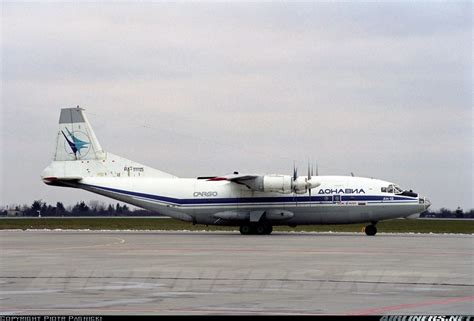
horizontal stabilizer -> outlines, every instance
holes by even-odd
[[[53,177],[49,176],[51,177],[43,177],[42,179],[45,184],[54,186],[69,187],[76,187],[77,183],[79,183],[82,178],[82,177],[75,176],[61,177]]]

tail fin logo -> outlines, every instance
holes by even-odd
[[[65,149],[69,154],[73,154],[76,159],[80,159],[85,157],[88,153],[90,149],[90,140],[88,136],[84,132],[80,131],[75,131],[71,132],[66,127],[67,134],[60,130],[65,139]],[[67,146],[66,144],[67,141]]]

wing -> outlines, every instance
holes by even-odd
[[[209,181],[229,181],[238,184],[247,186],[250,189],[254,190],[258,190],[263,181],[263,176],[259,175],[245,174],[232,174],[228,175],[211,177],[204,177]],[[205,178],[200,178],[203,179]]]
[[[289,194],[293,192],[301,194],[302,193],[306,193],[309,189],[321,185],[317,182],[312,182],[305,177],[299,176],[296,181],[290,175],[276,175],[278,174],[266,175],[240,174],[230,174],[230,175],[210,177],[200,177],[197,179],[205,179],[209,181],[228,181],[245,186],[251,190],[263,192],[272,192],[285,194]]]

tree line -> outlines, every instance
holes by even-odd
[[[35,200],[30,206],[26,205],[17,205],[0,208],[0,215],[5,216],[14,211],[17,216],[39,217],[37,216],[48,217],[83,216],[155,216],[159,215],[158,213],[140,209],[131,209],[126,205],[120,205],[120,203],[106,205],[98,201],[91,201],[86,204],[84,201],[77,202],[75,205],[70,206],[66,206],[61,202],[57,202],[55,206],[46,203],[40,200]]]
[[[473,218],[474,220],[474,208],[467,212],[465,212],[459,207],[455,210],[451,210],[444,208],[442,208],[437,211],[430,211],[428,210],[424,212],[420,213],[420,217],[423,218]]]
[[[35,200],[30,206],[26,205],[18,205],[0,208],[0,216],[6,216],[12,211],[19,216],[25,216],[36,217],[40,216],[51,217],[74,216],[159,216],[159,213],[141,209],[131,209],[126,205],[120,205],[120,203],[104,205],[105,204],[95,200],[88,202],[87,204],[83,201],[78,202],[74,205],[65,207],[62,202],[57,202],[55,206],[46,203],[41,200]],[[437,211],[432,211],[428,210],[420,214],[420,217],[425,218],[474,218],[474,208],[466,213],[459,207],[455,210],[450,210],[443,207]]]

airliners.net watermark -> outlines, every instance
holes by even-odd
[[[381,317],[380,321],[474,321],[474,317],[470,316],[465,316],[433,315],[410,316],[404,315],[397,315],[389,316],[391,315],[386,315]]]

